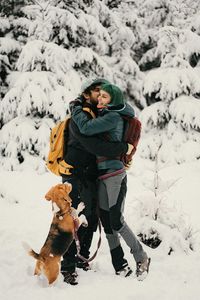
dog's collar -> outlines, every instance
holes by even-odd
[[[64,217],[64,215],[69,214],[71,215],[71,209],[68,211],[62,212],[60,211],[55,213],[55,216],[59,219]]]

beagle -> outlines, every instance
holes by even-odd
[[[68,249],[74,238],[74,234],[75,232],[81,224],[86,227],[88,224],[86,218],[83,214],[78,217],[79,213],[86,207],[82,201],[76,210],[70,206],[72,201],[69,195],[72,189],[72,185],[68,183],[66,184],[58,184],[50,189],[45,196],[46,200],[52,201],[52,206],[58,210],[54,214],[51,226],[46,241],[41,249],[39,254],[33,250],[29,248],[28,251],[29,255],[33,257],[37,260],[34,275],[39,275],[42,273],[47,277],[49,284],[52,284],[57,278],[59,274],[61,257]]]

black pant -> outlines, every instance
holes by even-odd
[[[86,216],[88,223],[88,227],[81,226],[78,231],[78,236],[80,243],[81,251],[80,249],[80,254],[86,258],[89,258],[90,252],[89,250],[92,242],[93,234],[96,230],[98,221],[97,212],[97,188],[96,181],[91,181],[86,179],[82,180],[75,176],[71,176],[63,178],[63,183],[67,181],[72,184],[72,190],[70,196],[72,200],[72,206],[77,209],[78,204],[83,201],[85,205],[85,208],[82,213]],[[73,241],[70,247],[67,252],[63,255],[63,259],[61,263],[61,271],[67,271],[74,272],[76,267],[77,259],[77,251],[75,241]]]

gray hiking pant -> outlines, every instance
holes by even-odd
[[[127,179],[126,172],[108,178],[107,179],[99,180],[98,195],[100,211],[100,216],[101,220],[108,242],[110,250],[112,250],[120,246],[120,242],[118,234],[120,234],[130,249],[130,250],[133,255],[136,262],[141,261],[148,256],[144,251],[141,244],[126,223],[123,216],[125,198],[127,190]]]

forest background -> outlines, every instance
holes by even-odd
[[[45,162],[48,150],[50,129],[60,120],[64,119],[68,110],[68,105],[79,93],[82,82],[90,78],[103,77],[119,86],[122,90],[128,102],[132,104],[142,124],[142,137],[131,168],[128,173],[129,181],[129,191],[127,196],[126,215],[129,221],[153,258],[153,276],[147,282],[148,288],[158,280],[156,276],[159,267],[166,266],[160,278],[165,278],[167,287],[171,286],[171,296],[176,293],[176,280],[179,287],[178,299],[188,299],[189,292],[195,300],[199,290],[198,284],[192,276],[193,266],[199,258],[200,237],[199,233],[200,227],[198,214],[200,190],[198,180],[200,172],[200,7],[200,1],[186,0],[87,0],[51,0],[47,1],[31,0],[1,0],[0,5],[0,183],[0,195],[2,210],[2,244],[3,272],[9,275],[10,265],[6,258],[8,252],[13,252],[13,263],[16,267],[15,276],[5,277],[3,289],[6,293],[4,299],[10,300],[17,292],[16,276],[18,278],[16,251],[23,262],[21,271],[25,269],[29,261],[22,258],[18,243],[21,238],[27,239],[29,232],[33,234],[31,241],[39,246],[43,238],[34,236],[33,225],[35,221],[29,211],[30,207],[37,214],[40,221],[48,211],[46,204],[41,205],[40,200],[50,186],[61,179],[47,173]],[[37,295],[37,285],[26,278],[29,283],[26,288],[22,280],[24,299],[28,297],[30,287],[34,289],[34,295]],[[128,289],[119,290],[118,296],[128,300],[130,296],[129,281],[125,285]],[[102,269],[105,277],[104,263],[106,259],[103,252],[99,259],[98,269]],[[137,286],[135,291],[145,299],[151,299]],[[163,296],[163,288],[158,288],[157,299]],[[191,283],[189,291],[184,294],[187,280]],[[109,273],[108,282],[113,290],[112,278]],[[170,276],[170,268],[176,273],[174,278]],[[12,214],[13,225],[7,224]],[[8,237],[14,234],[15,242]],[[186,269],[181,265],[187,260]],[[42,291],[41,300],[47,293]],[[10,292],[4,290],[12,285]],[[200,276],[196,269],[196,277]],[[95,290],[90,295],[94,296]]]

